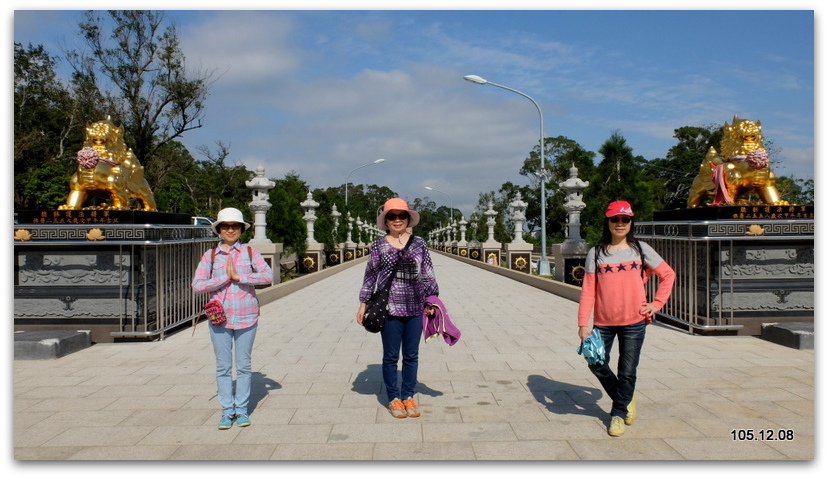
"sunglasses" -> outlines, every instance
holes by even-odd
[[[624,224],[626,224],[630,223],[632,219],[628,216],[623,216],[625,217],[612,217],[608,220],[612,223],[616,223],[620,222]]]
[[[399,218],[401,220],[405,220],[409,219],[409,215],[408,212],[395,213],[391,212],[386,214],[386,220],[391,221],[393,221]]]
[[[225,223],[223,223],[219,225],[219,229],[225,230],[226,229],[241,229],[242,225],[238,223],[231,224]]]

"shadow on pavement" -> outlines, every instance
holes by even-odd
[[[609,414],[596,404],[603,396],[603,392],[596,388],[586,387],[556,381],[540,375],[530,375],[527,380],[527,387],[537,401],[546,407],[548,411],[558,414],[574,414],[592,416],[598,418],[605,418]]]
[[[280,384],[269,378],[265,374],[258,372],[253,372],[251,379],[251,393],[248,407],[248,411],[252,412],[260,401],[267,397],[269,391],[283,388]]]
[[[383,382],[381,364],[370,364],[361,372],[356,377],[352,384],[352,391],[365,395],[375,395],[379,404],[383,406],[387,406],[388,402]],[[430,388],[421,382],[418,382],[415,388],[415,392],[421,394],[434,397],[443,395],[443,392],[436,390]],[[398,374],[398,384],[403,379]]]

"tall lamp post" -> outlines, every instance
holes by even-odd
[[[450,204],[451,221],[453,222],[453,201],[450,195],[442,191],[435,188],[426,186],[425,189],[441,193],[445,195],[449,198]]]
[[[540,119],[540,139],[539,143],[541,189],[540,193],[541,201],[541,257],[538,270],[539,275],[551,275],[551,270],[547,255],[546,244],[546,202],[545,185],[546,181],[544,141],[543,130],[543,118],[541,110],[536,101],[529,96],[517,90],[498,84],[488,81],[476,75],[465,75],[464,80],[481,85],[490,85],[504,89],[518,94],[530,100],[537,109]]]
[[[346,179],[345,188],[345,206],[346,212],[348,209],[348,186],[350,175],[357,170],[374,164],[379,164],[385,161],[385,159],[378,159],[370,163],[365,164],[354,169],[350,171]]]

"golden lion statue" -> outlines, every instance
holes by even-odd
[[[775,185],[777,178],[770,168],[768,155],[764,147],[760,121],[740,120],[735,114],[732,125],[725,124],[720,154],[712,146],[690,188],[687,205],[692,208],[701,206],[705,198],[713,196],[712,205],[736,204],[739,197],[755,191],[764,205],[787,205],[787,201],[782,201]]]
[[[127,148],[123,138],[123,129],[115,127],[109,116],[108,119],[94,123],[86,128],[86,139],[82,148],[78,153],[77,159],[79,164],[77,171],[69,180],[70,192],[65,205],[58,207],[64,210],[77,210],[82,208],[90,192],[104,193],[111,197],[110,209],[130,209],[130,199],[140,200],[143,211],[157,211],[154,196],[144,176],[144,169],[130,148]]]

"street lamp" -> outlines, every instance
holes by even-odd
[[[541,257],[538,271],[539,275],[551,275],[551,271],[546,249],[546,202],[545,185],[546,181],[544,141],[543,130],[543,118],[541,110],[536,101],[529,96],[517,90],[488,81],[476,75],[465,75],[464,80],[481,85],[490,85],[504,89],[518,94],[530,100],[537,109],[540,119],[540,148],[539,152],[540,156],[541,200]]]
[[[348,186],[350,175],[355,171],[362,168],[375,164],[379,164],[385,161],[385,159],[378,159],[370,163],[365,164],[354,169],[350,171],[346,179],[345,188],[345,204],[346,212],[348,205]]]
[[[443,194],[447,196],[449,198],[450,202],[450,209],[452,223],[453,221],[453,201],[450,195],[444,192],[434,188],[426,186],[425,189],[438,192]]]

